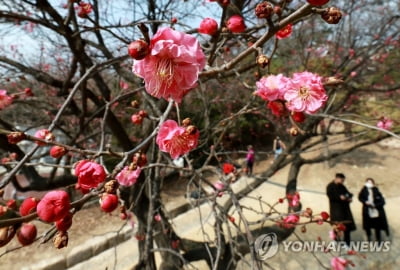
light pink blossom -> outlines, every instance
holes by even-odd
[[[390,130],[391,129],[393,125],[393,121],[391,119],[384,117],[383,117],[378,121],[377,126],[378,128],[386,130]]]
[[[329,238],[332,240],[336,240],[337,234],[336,236],[336,232],[334,230],[330,230],[329,233]]]
[[[286,105],[289,110],[296,111],[301,111],[306,113],[313,114],[323,106],[328,98],[322,83],[321,77],[317,75],[310,72],[303,72],[299,73],[294,73],[292,78],[286,85],[286,89],[284,95],[285,100],[287,101]]]
[[[331,260],[331,265],[333,270],[345,270],[348,261],[346,259],[339,257],[333,257]]]
[[[135,169],[130,169],[129,166],[125,166],[115,177],[119,184],[123,186],[130,186],[136,183],[137,180],[141,172],[141,168],[138,166],[137,165]]]
[[[257,89],[254,93],[259,96],[263,99],[267,101],[273,101],[278,99],[282,99],[284,94],[285,86],[289,81],[289,79],[281,74],[277,74],[279,75],[269,75],[271,76],[261,78],[258,82],[256,82]]]
[[[197,147],[199,135],[199,131],[193,126],[183,127],[179,126],[176,121],[172,120],[167,120],[162,124],[160,128],[157,136],[156,141],[161,151],[170,153],[172,159],[175,159],[182,155],[187,153]]]
[[[7,95],[7,91],[5,90],[0,90],[0,110],[3,109],[8,106],[12,103],[12,99],[11,97]]]
[[[170,98],[179,103],[184,95],[191,89],[196,86],[199,73],[204,67],[206,62],[205,56],[197,39],[190,35],[167,28],[163,28],[158,31],[151,40],[150,45],[151,52],[142,60],[134,60],[133,72],[144,79],[146,91],[151,95],[158,98],[163,98],[167,100]]]

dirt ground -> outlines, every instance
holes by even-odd
[[[370,177],[374,178],[383,194],[387,198],[394,198],[399,197],[399,192],[398,183],[400,175],[399,156],[400,144],[398,140],[390,139],[382,143],[364,147],[340,158],[327,162],[303,167],[300,173],[298,181],[298,186],[300,190],[306,190],[321,193],[325,193],[325,188],[336,172],[342,172],[347,176],[346,184],[350,191],[357,195],[361,188],[366,177]],[[112,231],[116,231],[121,228],[125,222],[120,219],[117,211],[111,215],[101,212],[97,206],[82,210],[74,218],[73,225],[69,233],[70,237],[68,247],[60,250],[53,248],[52,243],[48,243],[44,244],[36,243],[30,246],[15,250],[11,252],[6,252],[20,246],[15,239],[8,245],[0,249],[0,269],[19,269],[28,262],[27,260],[21,260],[21,258],[29,258],[29,264],[63,253],[66,253],[73,248],[81,244],[95,235],[103,234]],[[177,198],[184,199],[183,195],[186,190],[185,185],[177,185],[177,183],[171,183],[172,188],[164,194],[164,198],[171,202]],[[273,176],[270,181],[285,184],[288,168],[284,168]],[[257,160],[255,168],[255,174],[262,172],[270,165],[271,159]],[[39,234],[44,232],[48,229],[48,225],[35,221],[38,226]],[[305,154],[310,156],[321,153],[321,150]],[[275,194],[270,198],[279,198],[284,194]]]

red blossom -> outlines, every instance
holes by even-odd
[[[34,137],[47,141],[54,141],[55,137],[54,136],[49,130],[45,129],[41,129],[37,131],[36,131],[34,135]],[[41,146],[47,145],[46,144],[46,143],[39,141],[35,141],[35,143]]]
[[[288,114],[288,112],[283,101],[281,100],[276,100],[268,102],[267,107],[271,110],[272,114],[273,114],[278,117],[284,116]]]
[[[307,0],[307,2],[311,5],[316,6],[320,6],[324,5],[330,1],[328,0]]]
[[[25,216],[30,214],[34,212],[36,209],[37,205],[39,201],[38,199],[31,197],[29,197],[25,199],[20,206],[19,211],[21,216]]]
[[[54,190],[56,191],[51,191],[46,194],[37,205],[37,213],[40,219],[46,222],[54,222],[65,217],[69,213],[70,205],[70,201],[68,193],[64,191],[60,190]]]
[[[214,19],[210,18],[204,18],[201,22],[199,27],[198,30],[199,33],[211,35],[212,36],[216,34],[218,30],[218,24]]]
[[[114,194],[104,193],[100,200],[100,206],[103,211],[108,213],[114,211],[118,206],[118,197]]]
[[[172,159],[175,159],[182,155],[187,153],[197,147],[199,135],[199,131],[193,126],[183,127],[178,125],[176,121],[172,120],[167,120],[162,124],[160,128],[157,136],[156,141],[161,151],[170,153]]]
[[[106,174],[105,170],[103,166],[93,161],[87,160],[81,160],[83,161],[78,162],[75,167],[75,174],[78,178],[78,183],[80,188],[86,190],[93,188],[96,188],[100,183],[104,182],[105,178],[106,178]]]
[[[82,18],[86,18],[92,11],[92,5],[90,3],[86,3],[82,1],[79,3],[78,10],[78,16]]]
[[[63,218],[56,221],[55,224],[56,227],[58,231],[62,231],[64,232],[68,230],[72,225],[72,220],[73,216],[72,213],[68,212]]]
[[[233,33],[239,33],[244,32],[246,28],[243,17],[239,15],[234,15],[230,17],[226,23],[227,28]]]
[[[283,39],[289,37],[292,33],[292,24],[289,24],[287,25],[281,29],[276,33],[276,37],[279,39]]]
[[[52,156],[54,158],[59,158],[65,155],[68,151],[66,148],[61,146],[56,145],[54,146],[50,149],[50,156]]]
[[[17,234],[18,241],[22,244],[20,245],[26,246],[32,244],[35,240],[37,235],[37,231],[36,226],[30,223],[26,223],[25,225],[24,223],[18,231]]]
[[[228,174],[233,172],[235,171],[235,167],[230,163],[224,163],[222,167],[222,169],[224,173],[224,174]]]
[[[326,221],[326,219],[327,221],[330,216],[327,212],[323,211],[324,212],[320,212],[322,213],[320,214],[322,219]]]

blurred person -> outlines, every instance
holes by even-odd
[[[373,228],[375,231],[375,240],[381,243],[381,230],[385,231],[387,236],[389,236],[389,231],[388,224],[384,208],[383,207],[385,204],[385,200],[378,188],[375,185],[375,181],[371,178],[367,178],[364,186],[361,190],[358,197],[359,201],[363,204],[362,211],[363,228],[366,232],[368,241],[371,241],[371,233]]]
[[[274,158],[275,159],[277,159],[280,154],[285,150],[286,146],[282,141],[281,141],[279,136],[277,136],[274,140],[273,144]]]
[[[352,201],[353,194],[349,192],[347,188],[344,186],[345,176],[343,173],[336,173],[335,178],[327,186],[327,195],[329,199],[330,209],[330,219],[334,224],[343,223],[346,228],[344,231],[344,240],[347,246],[349,246],[351,238],[350,235],[351,231],[357,230],[356,228],[353,217],[350,207],[350,204]],[[339,238],[335,240],[340,240]]]
[[[253,167],[255,159],[255,152],[252,145],[249,145],[247,149],[248,149],[248,151],[246,157],[246,171],[248,176],[251,176],[253,172]]]

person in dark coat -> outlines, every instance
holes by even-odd
[[[359,201],[363,204],[362,213],[363,224],[363,228],[366,232],[368,241],[371,241],[371,233],[372,229],[375,229],[375,240],[381,242],[381,230],[385,231],[387,236],[389,236],[389,231],[388,224],[385,212],[383,207],[385,204],[385,200],[378,188],[375,185],[375,181],[371,178],[367,178],[364,186],[361,190],[358,197]]]
[[[337,173],[334,180],[328,184],[327,189],[327,195],[329,199],[330,207],[330,219],[334,224],[343,223],[346,228],[344,232],[344,240],[349,247],[350,243],[350,233],[356,229],[355,223],[353,217],[350,207],[350,204],[352,201],[353,194],[349,192],[347,188],[343,184],[345,180],[345,175],[341,173]]]

